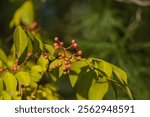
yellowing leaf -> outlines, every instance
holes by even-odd
[[[15,77],[12,73],[8,72],[5,72],[3,76],[2,77],[6,87],[6,91],[12,96],[14,96],[14,95],[16,91],[17,85],[17,81]]]
[[[28,72],[21,71],[17,73],[16,72],[15,76],[20,84],[27,86],[30,84],[30,76]]]
[[[3,91],[2,94],[3,99],[6,100],[11,100],[12,99],[10,94],[7,93],[9,92]]]
[[[33,71],[32,73],[31,71],[30,77],[31,75],[31,80],[35,82],[38,82],[42,77],[43,76],[39,73],[35,71]]]
[[[28,42],[28,40],[26,34],[23,29],[19,26],[15,29],[15,30],[13,35],[15,47],[16,53],[18,58],[22,55],[27,46]]]

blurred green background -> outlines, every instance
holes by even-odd
[[[33,0],[34,6],[35,16],[35,20],[40,27],[42,37],[46,39],[52,40],[56,36],[60,37],[63,40],[69,45],[71,39],[75,39],[79,44],[80,48],[84,51],[84,57],[94,57],[101,58],[122,68],[128,74],[128,78],[129,86],[134,95],[136,99],[150,99],[150,1],[146,2],[143,0],[138,0],[135,2],[128,0]],[[0,47],[4,49],[8,54],[10,49],[12,42],[11,38],[14,28],[9,28],[10,22],[15,12],[26,0],[0,0]]]

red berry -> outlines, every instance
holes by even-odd
[[[5,70],[2,68],[0,68],[0,72],[3,72]]]
[[[55,50],[58,50],[60,48],[57,44],[57,46],[55,46]]]
[[[27,53],[27,57],[31,57],[32,55],[32,53]]]
[[[13,67],[13,69],[12,69],[14,72],[17,71],[17,67]]]
[[[68,64],[67,67],[70,68],[71,66],[71,64]]]
[[[64,44],[64,42],[60,42],[60,45],[63,46]]]
[[[54,43],[54,47],[58,46],[58,43]]]
[[[71,62],[68,61],[64,61],[64,64],[67,65]]]
[[[78,48],[78,44],[76,43],[74,43],[73,46],[76,50]]]
[[[71,41],[72,45],[73,44],[77,42],[74,40]]]
[[[59,38],[57,37],[54,38],[55,41],[59,41]]]
[[[83,52],[80,50],[77,52],[78,57],[79,56],[81,56]]]
[[[64,67],[63,68],[63,72],[66,72],[68,69],[68,67],[66,66]]]
[[[65,58],[66,56],[63,52],[61,55],[62,58]]]
[[[62,64],[62,62],[59,62],[58,64],[59,68]]]
[[[19,61],[19,59],[16,59],[16,63],[20,62]]]
[[[72,55],[68,55],[68,59],[71,59],[72,57]]]
[[[47,55],[45,55],[44,58],[47,59],[50,57]]]

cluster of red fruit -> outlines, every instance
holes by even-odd
[[[74,58],[77,60],[80,60],[82,55],[82,50],[79,50],[79,47],[75,40],[71,40],[71,42],[70,46],[66,47],[64,47],[64,42],[60,41],[58,37],[55,37],[54,40],[55,41],[54,46],[55,50],[58,51],[58,56],[59,58],[63,58],[64,60],[64,64],[65,66],[63,68],[63,72],[70,73],[69,67],[70,68],[72,63],[71,59]],[[67,50],[71,49],[76,50],[71,54],[67,55],[66,52]],[[62,62],[59,62],[57,66],[53,66],[53,68],[54,68],[62,66]]]

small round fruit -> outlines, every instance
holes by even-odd
[[[54,40],[54,41],[58,42],[56,41],[59,41],[59,38],[57,37],[55,37]]]

